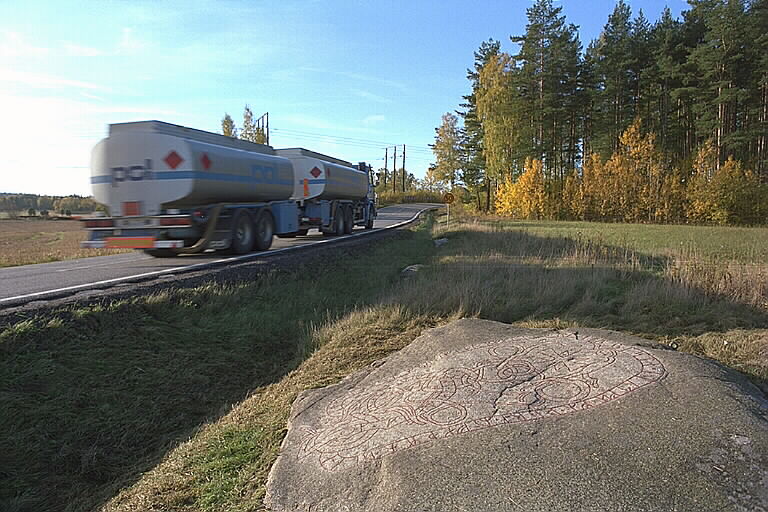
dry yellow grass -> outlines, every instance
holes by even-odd
[[[81,249],[79,245],[81,241],[85,240],[87,233],[79,221],[71,220],[55,220],[28,219],[24,220],[0,220],[0,267],[5,267],[41,263],[86,257],[113,254],[120,252],[128,252],[127,250]]]

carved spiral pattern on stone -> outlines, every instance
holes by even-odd
[[[315,458],[325,470],[334,471],[428,442],[498,425],[518,423],[562,415],[602,405],[662,379],[666,373],[660,361],[643,349],[592,337],[577,339],[571,334],[557,333],[546,337],[513,338],[475,345],[463,350],[442,354],[430,362],[400,374],[384,383],[356,387],[342,397],[329,402],[317,428],[304,427],[299,459]]]

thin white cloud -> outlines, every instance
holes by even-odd
[[[364,82],[373,83],[406,92],[407,88],[402,82],[388,79],[383,79],[377,76],[369,75],[346,71],[335,71],[307,66],[303,66],[298,69],[302,71],[318,73],[330,73],[360,82]]]
[[[102,102],[107,101],[103,97],[89,93],[84,91],[80,91],[79,93],[82,97]]]
[[[342,71],[338,72],[337,70],[336,74],[355,80],[367,82],[373,82],[381,85],[385,85],[391,88],[395,88],[404,91],[408,88],[402,83],[397,81],[386,79],[381,79],[375,76],[365,75],[358,73]]]
[[[392,100],[378,95],[365,90],[353,88],[354,89],[350,89],[350,92],[355,95],[362,98],[379,103],[392,103]]]
[[[18,57],[25,58],[46,56],[51,53],[49,48],[36,46],[26,40],[23,34],[16,32],[6,32],[0,33],[0,57]]]
[[[65,41],[63,45],[63,51],[66,56],[81,57],[91,57],[102,56],[106,54],[104,51],[97,48],[90,47],[81,45],[67,41]]]
[[[92,105],[88,110],[95,113],[114,113],[129,114],[133,113],[140,114],[147,114],[154,117],[167,116],[180,116],[184,114],[176,110],[164,109],[160,109],[150,106],[123,106],[119,105],[97,106]]]
[[[147,42],[135,37],[133,28],[126,27],[122,29],[121,36],[117,46],[117,53],[125,55],[125,54],[130,55],[138,53],[149,45]]]
[[[326,121],[326,120],[304,115],[296,114],[289,114],[291,115],[281,116],[281,121],[286,122],[308,128],[327,131],[336,130],[338,127]]]
[[[101,56],[107,54],[103,50],[75,43],[71,41],[64,41],[59,45],[52,47],[37,46],[29,41],[24,34],[17,32],[7,32],[0,32],[0,57],[11,58],[29,58],[53,56],[82,57],[88,57]]]
[[[74,80],[47,74],[18,71],[5,68],[0,68],[0,83],[15,83],[37,88],[51,89],[52,88],[69,87],[92,90],[107,90],[107,88],[100,85],[89,82]]]
[[[383,115],[378,114],[374,115],[370,115],[363,119],[362,123],[367,126],[374,125],[385,121],[386,119],[387,118]]]

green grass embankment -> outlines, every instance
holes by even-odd
[[[15,510],[89,510],[103,506],[107,510],[260,510],[268,471],[277,454],[293,399],[303,389],[327,385],[411,342],[423,329],[462,316],[474,316],[536,327],[601,327],[637,334],[715,359],[746,373],[759,385],[768,380],[768,269],[762,255],[768,230],[722,231],[717,236],[733,236],[728,259],[697,228],[566,223],[525,223],[454,216],[450,225],[425,223],[407,238],[388,241],[352,258],[322,267],[266,276],[239,286],[211,285],[114,303],[97,310],[71,310],[36,318],[0,334],[2,402],[0,452],[4,458],[0,508]],[[428,263],[415,277],[402,279],[398,271],[411,263]],[[448,237],[448,244],[436,250],[430,239]]]

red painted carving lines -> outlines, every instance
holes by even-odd
[[[665,376],[665,369],[655,357],[640,348],[589,337],[576,340],[570,336],[555,334],[544,338],[518,338],[476,345],[463,350],[441,355],[431,362],[402,373],[389,382],[350,390],[348,394],[329,403],[317,428],[305,429],[299,459],[315,458],[324,469],[331,471],[372,460],[387,454],[437,440],[499,425],[525,422],[581,411],[613,401],[633,391],[658,381]]]

